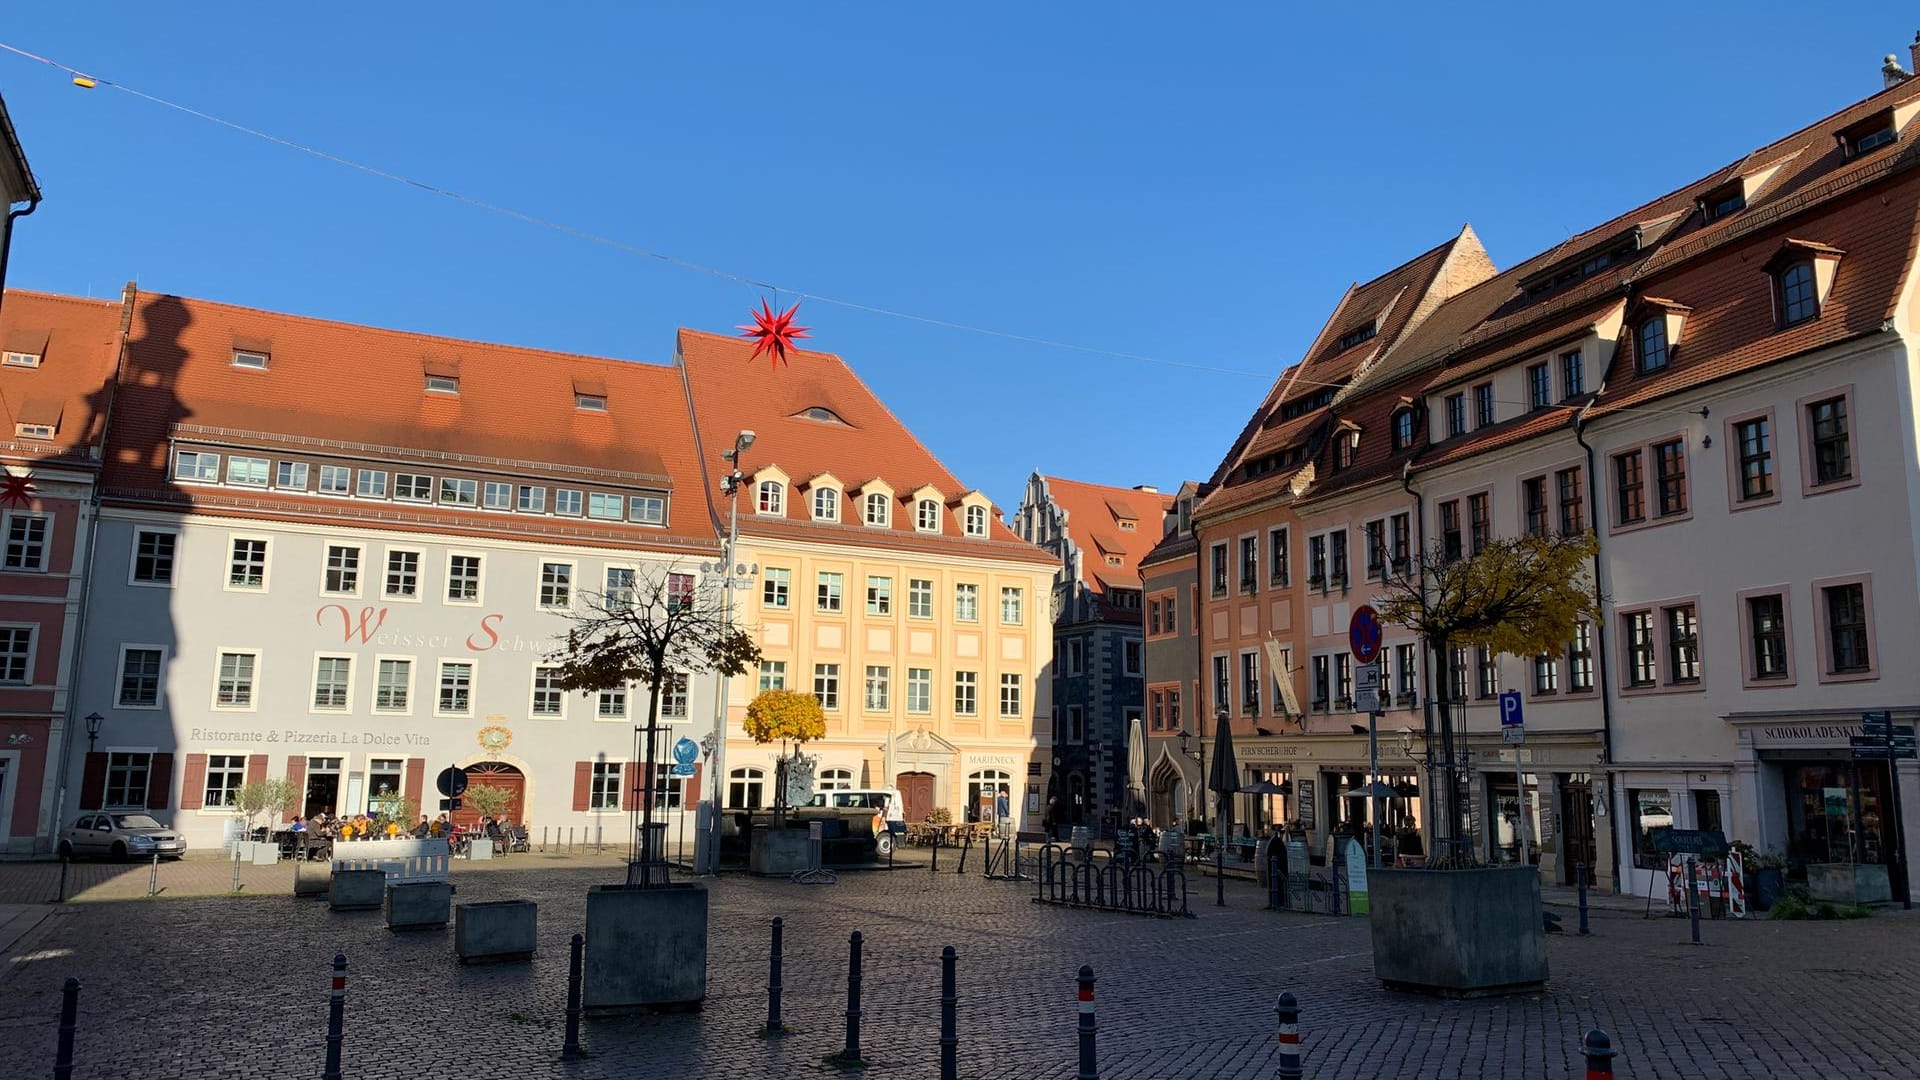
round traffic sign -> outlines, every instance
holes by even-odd
[[[1379,656],[1383,635],[1383,626],[1378,612],[1370,605],[1363,604],[1353,611],[1350,621],[1349,632],[1350,650],[1356,663],[1363,665],[1373,663]]]
[[[468,774],[464,769],[450,767],[441,771],[436,778],[436,786],[441,795],[452,798],[462,795],[469,785]]]

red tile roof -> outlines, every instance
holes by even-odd
[[[1164,517],[1174,511],[1173,495],[1099,485],[1046,475],[1041,476],[1052,502],[1065,513],[1067,533],[1081,552],[1081,581],[1089,588],[1102,593],[1106,587],[1140,589],[1139,565],[1141,561],[1164,537]],[[1121,557],[1120,567],[1107,562],[1108,555]],[[1132,529],[1125,528],[1121,522],[1131,520]]]
[[[673,550],[709,550],[718,543],[694,478],[693,443],[677,372],[665,365],[596,358],[361,326],[163,294],[139,293],[133,300],[133,318],[118,386],[106,473],[107,496],[125,501],[189,504],[217,512],[276,517],[350,517],[406,527],[492,535],[548,534],[590,543]],[[514,515],[352,499],[338,500],[172,483],[168,476],[170,439],[270,448],[285,457],[324,455],[422,463],[422,471],[570,480],[579,485],[662,490],[671,494],[666,527]],[[593,413],[576,407],[576,379],[605,387],[606,411]],[[428,393],[427,372],[458,374],[456,394]],[[268,353],[265,371],[234,366],[236,349]]]
[[[789,352],[790,365],[769,373],[764,358],[752,359],[752,343],[733,337],[682,328],[679,332],[677,361],[684,378],[685,395],[698,422],[698,472],[686,471],[684,477],[706,476],[717,529],[726,503],[717,486],[724,469],[718,454],[731,447],[739,430],[754,430],[756,440],[744,459],[747,474],[772,466],[786,473],[796,486],[829,472],[849,489],[879,477],[894,493],[890,528],[861,525],[857,506],[843,499],[840,523],[813,522],[806,501],[789,492],[783,518],[757,514],[743,490],[739,519],[742,533],[1043,563],[1055,563],[1054,556],[1016,537],[996,512],[989,510],[989,538],[964,538],[960,511],[952,502],[969,491],[868,388],[838,355],[813,351]],[[940,535],[916,532],[912,494],[930,484],[948,503]],[[829,409],[838,420],[811,419],[805,414],[814,407]]]
[[[0,458],[16,462],[61,459],[97,467],[99,448],[107,417],[113,371],[118,357],[122,305],[118,303],[9,289],[0,305],[0,350],[40,355],[39,367],[0,366],[0,408],[4,408],[4,428],[0,430]],[[16,423],[52,423],[56,428],[51,440],[24,439],[16,435]]]

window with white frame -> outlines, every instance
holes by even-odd
[[[560,668],[550,665],[536,665],[533,672],[531,715],[538,717],[558,717],[564,714],[564,693],[559,684]]]
[[[351,658],[344,656],[321,656],[316,659],[312,699],[312,708],[317,711],[342,711],[347,709],[350,697]]]
[[[410,707],[410,697],[412,677],[412,660],[396,658],[382,658],[377,661],[376,678],[373,708],[379,712],[406,713]]]
[[[194,451],[178,451],[175,460],[175,478],[182,481],[218,482],[221,459],[219,454]]]
[[[388,473],[381,470],[360,469],[357,473],[356,495],[363,498],[383,499],[387,496],[388,486]]]
[[[986,537],[988,533],[989,514],[985,507],[975,505],[966,507],[964,523],[965,535],[972,537]]]
[[[670,671],[663,675],[659,716],[663,720],[685,719],[689,714],[689,676],[686,672]]]
[[[327,545],[323,578],[323,593],[338,595],[358,595],[360,587],[360,571],[361,549],[355,546],[343,545]]]
[[[1556,693],[1558,689],[1558,657],[1552,653],[1544,653],[1534,657],[1532,661],[1533,669],[1533,693],[1538,694],[1549,694]]]
[[[864,710],[870,712],[887,712],[890,707],[890,667],[883,665],[867,665],[865,669],[864,694]]]
[[[786,568],[768,567],[763,572],[763,606],[778,609],[787,609],[790,605],[791,571]]]
[[[598,812],[612,812],[621,810],[621,789],[623,784],[624,768],[622,763],[597,761],[592,763],[589,793],[588,810]]]
[[[596,492],[588,492],[587,517],[603,520],[622,520],[625,515],[625,500],[619,493]]]
[[[1017,626],[1023,623],[1023,604],[1024,590],[1018,587],[1003,587],[1001,589],[1001,613],[1000,620],[1003,625]]]
[[[25,684],[31,681],[34,633],[31,626],[0,626],[0,683],[11,684]]]
[[[891,499],[884,493],[875,492],[864,495],[864,521],[867,526],[884,528],[890,526]]]
[[[258,656],[255,652],[223,651],[218,654],[215,702],[215,708],[243,710],[252,708],[254,703],[255,676]]]
[[[403,797],[403,792],[405,760],[400,758],[373,758],[369,764],[368,787],[370,794],[370,801],[389,813],[394,813]]]
[[[261,590],[265,588],[267,565],[267,543],[266,539],[236,538],[232,540],[228,585],[232,589]]]
[[[565,609],[571,606],[571,586],[574,567],[571,563],[542,562],[538,596],[539,607],[550,609]]]
[[[666,497],[659,495],[635,495],[628,498],[628,512],[629,520],[638,523],[652,525],[664,525],[666,520]]]
[[[1256,716],[1260,714],[1262,690],[1259,652],[1250,651],[1240,654],[1241,693],[1240,698],[1242,714],[1249,716]]]
[[[474,664],[470,662],[444,661],[439,664],[438,692],[436,710],[440,715],[468,716],[472,710],[472,695],[474,680]]]
[[[840,668],[838,664],[816,663],[814,667],[814,694],[823,710],[836,710],[839,706]]]
[[[405,473],[394,473],[394,498],[405,501],[426,502],[433,498],[433,479],[430,475]]]
[[[629,695],[626,687],[598,691],[596,702],[596,716],[602,719],[625,719],[629,714]]]
[[[104,795],[104,806],[109,809],[127,809],[146,808],[148,801],[151,754],[147,752],[116,752],[109,752]]]
[[[576,489],[554,489],[553,493],[554,505],[554,511],[557,515],[576,517],[581,516],[583,509],[583,493]]]
[[[1593,690],[1592,628],[1589,622],[1582,621],[1576,625],[1574,637],[1568,648],[1568,688],[1570,692],[1582,692]]]
[[[602,604],[608,611],[626,611],[633,607],[637,597],[636,572],[634,568],[611,566],[605,568]]]
[[[1270,585],[1285,587],[1290,584],[1290,554],[1289,531],[1285,526],[1268,530],[1268,564]]]
[[[669,614],[691,609],[695,600],[695,577],[689,573],[670,572],[666,576],[666,609]]]
[[[889,615],[891,610],[891,596],[892,580],[891,576],[869,575],[867,579],[866,596],[866,610],[868,614],[880,616]]]
[[[657,762],[655,766],[652,793],[653,804],[656,811],[676,810],[683,808],[684,798],[685,778],[673,775],[671,763]]]
[[[909,616],[913,618],[928,619],[933,617],[933,583],[931,579],[909,579]]]
[[[785,485],[775,480],[765,480],[760,482],[757,488],[756,512],[762,514],[780,516],[784,516]]]
[[[514,506],[514,485],[505,482],[489,481],[484,484],[482,503],[483,507],[490,510],[511,511]]]
[[[447,601],[451,603],[476,603],[480,600],[481,577],[481,556],[454,554],[449,556],[447,584]]]
[[[838,572],[820,572],[817,576],[816,610],[823,612],[836,613],[843,610],[843,598],[844,576]]]
[[[907,712],[914,714],[926,714],[931,712],[931,692],[933,673],[931,668],[907,668],[907,700],[906,704]]]
[[[761,660],[760,667],[758,690],[762,692],[769,690],[786,690],[786,681],[787,665],[785,661]]]
[[[961,622],[978,622],[978,585],[970,583],[958,583],[955,587],[955,620]]]
[[[941,532],[940,503],[933,499],[920,499],[916,506],[916,527],[918,531],[936,533]]]
[[[765,771],[759,768],[743,767],[729,771],[727,803],[728,809],[758,810],[764,806]]]
[[[153,708],[159,705],[163,663],[163,649],[156,647],[126,646],[121,653],[116,703],[118,707]]]
[[[238,791],[244,780],[246,756],[234,754],[208,754],[202,797],[202,806],[207,809],[214,809],[232,807],[236,804]]]
[[[1000,678],[1000,708],[999,715],[1003,718],[1015,719],[1023,716],[1022,676],[1016,673],[1003,673]]]
[[[830,791],[837,790],[849,790],[853,787],[854,777],[852,770],[845,768],[830,768],[822,771],[819,775],[816,785],[820,790]]]
[[[545,513],[548,489],[544,486],[534,485],[518,485],[515,492],[515,508],[516,512],[540,514]]]
[[[247,456],[233,455],[229,457],[226,473],[226,483],[233,485],[256,487],[267,487],[269,480],[270,459]]]
[[[973,716],[978,714],[978,673],[971,671],[956,671],[954,689],[954,711],[956,716]]]
[[[389,598],[402,599],[411,599],[418,596],[420,553],[415,551],[388,550],[383,595]]]
[[[839,490],[829,487],[815,488],[812,494],[812,516],[815,521],[837,522],[839,518]]]
[[[4,568],[9,570],[42,571],[47,567],[49,520],[45,515],[14,512],[7,514],[6,523],[7,530],[4,554]]]
[[[310,472],[309,465],[303,462],[281,461],[276,466],[275,488],[305,491],[308,487]]]
[[[171,584],[173,580],[178,537],[173,531],[137,530],[132,575],[133,582],[143,584]]]
[[[1331,699],[1331,684],[1330,680],[1331,664],[1331,656],[1321,654],[1310,657],[1312,699],[1310,709],[1324,711],[1328,709]],[[1220,661],[1225,658],[1215,658]]]

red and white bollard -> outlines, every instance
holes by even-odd
[[[1584,1038],[1582,1050],[1585,1058],[1585,1080],[1612,1080],[1614,1073],[1612,1063],[1615,1053],[1611,1047],[1610,1040],[1606,1033],[1597,1029],[1589,1031]]]
[[[1298,1023],[1299,1010],[1296,999],[1291,992],[1282,992],[1279,997],[1276,1009],[1277,1017],[1278,1066],[1276,1075],[1279,1080],[1300,1080],[1303,1074]]]

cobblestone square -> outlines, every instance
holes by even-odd
[[[147,899],[149,868],[76,864],[73,902],[50,906],[57,865],[0,865],[0,927],[33,924],[6,948],[0,983],[0,1077],[50,1075],[62,980],[83,981],[76,1078],[317,1078],[322,1070],[328,964],[337,950],[351,959],[345,1050],[346,1077],[786,1077],[837,1073],[821,1061],[842,1042],[848,932],[865,936],[863,1044],[871,1076],[937,1077],[939,953],[949,943],[959,951],[959,1072],[970,1078],[1066,1078],[1075,1075],[1074,971],[1084,962],[1096,968],[1102,1077],[1269,1077],[1274,1074],[1273,1003],[1282,989],[1299,996],[1307,1077],[1512,1080],[1582,1076],[1574,1048],[1594,1025],[1614,1035],[1619,1077],[1914,1077],[1920,1070],[1912,1039],[1918,948],[1911,917],[1892,912],[1854,923],[1710,922],[1703,947],[1690,946],[1684,921],[1640,918],[1616,905],[1594,913],[1594,936],[1551,938],[1552,983],[1546,993],[1455,1003],[1384,992],[1373,979],[1365,921],[1263,912],[1253,887],[1230,882],[1227,909],[1212,907],[1212,881],[1194,880],[1195,920],[1158,920],[1034,905],[1030,886],[922,869],[842,874],[837,885],[809,886],[730,875],[712,884],[710,997],[701,1013],[588,1020],[585,1061],[560,1060],[569,935],[583,928],[586,887],[618,878],[617,859],[523,857],[455,871],[459,902],[524,897],[540,901],[540,952],[530,964],[461,967],[453,958],[451,931],[390,934],[378,912],[340,913],[290,895],[290,868],[244,868],[242,894],[227,895],[231,867],[207,860],[160,867],[161,894]],[[768,919],[786,917],[785,1018],[793,1034],[763,1040]]]

